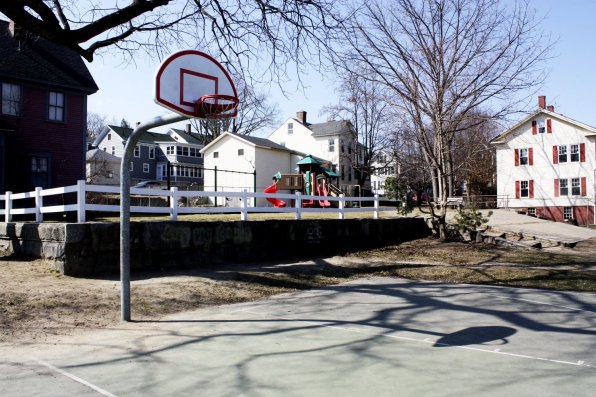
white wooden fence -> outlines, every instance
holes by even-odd
[[[176,220],[179,214],[239,213],[241,220],[248,220],[248,213],[295,213],[295,219],[301,219],[302,214],[311,212],[332,213],[337,213],[339,219],[344,219],[346,213],[367,211],[372,212],[375,219],[379,218],[379,195],[372,197],[319,196],[303,195],[298,192],[294,194],[275,194],[248,192],[202,191],[179,191],[177,187],[173,187],[169,190],[164,190],[137,188],[130,188],[131,195],[169,197],[170,207],[142,206],[130,206],[131,213],[158,214],[169,215],[171,220]],[[120,205],[95,204],[86,202],[87,193],[91,192],[115,195],[120,195],[120,186],[89,185],[81,180],[75,185],[64,187],[47,189],[37,188],[32,192],[17,193],[7,192],[0,196],[0,215],[4,217],[4,222],[11,222],[14,215],[34,214],[36,223],[43,222],[43,215],[50,213],[76,212],[78,222],[86,222],[86,212],[90,211],[109,212],[120,212]],[[240,206],[235,207],[191,206],[178,206],[180,198],[211,197],[240,198]],[[249,207],[250,202],[257,202],[252,198],[275,198],[289,202],[293,201],[295,205],[281,208],[273,207]],[[76,204],[43,206],[44,197],[57,196],[76,193]],[[331,206],[326,208],[302,207],[302,200],[326,200],[330,202],[337,202],[337,207]],[[27,207],[21,205],[15,206],[13,202],[25,199],[34,199],[34,205]],[[346,203],[372,202],[372,206],[365,206],[361,208],[348,208]]]

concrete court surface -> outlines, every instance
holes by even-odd
[[[7,396],[433,396],[593,396],[596,389],[596,294],[588,294],[486,286],[454,285],[389,278],[371,278],[309,291],[281,295],[267,300],[198,310],[173,315],[154,322],[124,323],[115,328],[84,333],[54,344],[0,347],[0,395]]]

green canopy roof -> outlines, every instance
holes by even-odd
[[[322,163],[316,159],[311,156],[313,155],[308,155],[303,158],[303,159],[296,163],[298,165],[321,165]]]
[[[330,177],[338,177],[338,174],[331,170],[323,167],[320,168],[323,170],[323,173]]]

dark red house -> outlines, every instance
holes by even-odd
[[[15,26],[12,22],[0,21],[0,83],[1,89],[0,126],[0,192],[9,191],[18,192],[29,191],[38,186],[46,188],[73,185],[80,179],[85,179],[85,145],[87,110],[87,96],[96,92],[98,88],[81,57],[73,51],[33,35]]]

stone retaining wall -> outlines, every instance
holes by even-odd
[[[224,262],[246,262],[268,260],[286,260],[339,254],[359,250],[385,246],[428,236],[431,232],[422,218],[397,218],[395,219],[299,220],[232,221],[216,222],[175,222],[163,221],[131,223],[131,266],[133,270],[156,270],[171,267],[193,267]],[[68,276],[90,276],[102,274],[117,274],[119,270],[119,225],[114,223],[103,223],[90,222],[86,223],[0,223],[0,249],[14,253],[54,261],[56,268]]]

